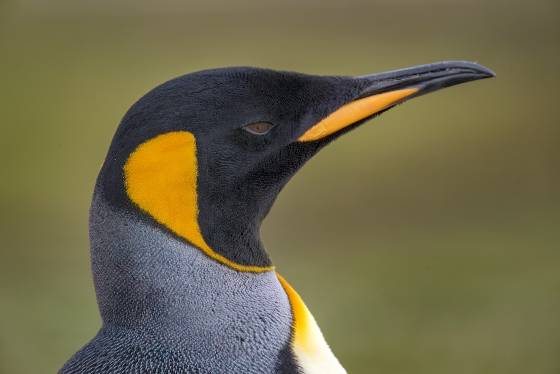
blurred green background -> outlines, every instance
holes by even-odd
[[[350,373],[555,373],[560,373],[560,103],[560,2],[556,0],[518,1],[462,0],[295,1],[147,1],[0,1],[0,171],[0,373],[54,373],[70,355],[94,335],[100,324],[89,267],[87,216],[93,183],[117,124],[129,106],[152,86],[178,75],[205,68],[234,65],[251,65],[312,73],[357,75],[448,59],[466,59],[481,62],[497,72],[498,78],[452,88],[408,102],[339,140],[313,159],[285,189],[264,225],[264,240],[280,272],[299,290],[321,326],[333,350]]]

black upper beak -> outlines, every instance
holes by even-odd
[[[348,130],[352,125],[357,124],[398,104],[415,97],[447,87],[467,82],[496,76],[493,72],[487,68],[475,63],[460,61],[447,61],[370,75],[355,78],[361,88],[357,96],[351,101],[340,107],[310,128],[297,139],[301,142],[308,142],[335,137],[344,130]]]
[[[364,97],[395,90],[414,87],[419,91],[410,97],[416,97],[436,90],[471,81],[488,78],[495,77],[495,73],[491,70],[479,64],[465,61],[446,61],[380,73],[358,77],[358,79],[364,81],[365,88],[360,97]]]

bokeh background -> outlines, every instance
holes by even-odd
[[[279,270],[298,289],[315,315],[333,349],[350,373],[541,373],[560,374],[560,102],[560,1],[444,0],[305,1],[285,0],[280,2],[211,0],[203,2],[169,1],[4,0],[0,2],[0,373],[54,373],[73,352],[93,336],[100,325],[89,266],[87,216],[93,184],[116,126],[127,108],[151,87],[174,76],[209,67],[251,65],[312,73],[357,75],[448,59],[468,59],[482,63],[497,71],[498,78],[451,88],[407,103],[338,140],[312,160],[285,189],[265,223],[263,237]]]

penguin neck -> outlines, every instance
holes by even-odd
[[[274,272],[248,273],[239,272],[215,261],[196,248],[175,237],[164,228],[157,226],[133,211],[112,207],[98,190],[94,195],[90,215],[90,233],[92,266],[97,297],[101,315],[105,324],[145,329],[147,325],[164,329],[176,326],[185,336],[185,328],[192,330],[206,330],[200,326],[207,321],[225,321],[241,314],[249,316],[253,313],[279,317],[288,335],[291,315],[289,302]]]

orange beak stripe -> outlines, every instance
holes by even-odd
[[[344,105],[334,112],[330,114],[308,130],[297,139],[301,142],[306,142],[318,140],[341,130],[346,127],[392,106],[409,96],[418,92],[419,88],[408,88],[399,90],[391,91],[359,99]]]

